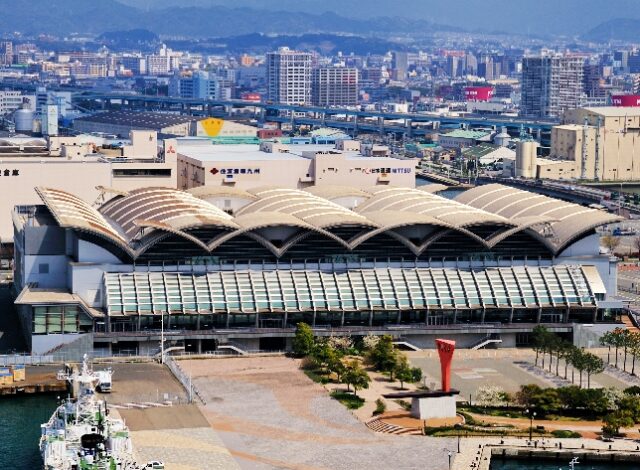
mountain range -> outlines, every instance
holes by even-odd
[[[363,19],[348,18],[329,11],[313,14],[297,11],[262,10],[247,7],[197,6],[155,8],[148,11],[139,4],[132,6],[113,0],[32,0],[26,1],[0,0],[0,33],[19,32],[31,35],[48,34],[63,36],[73,33],[96,34],[112,31],[143,29],[165,36],[176,37],[218,37],[256,33],[279,34],[294,34],[327,32],[357,34],[361,35],[449,30],[454,31],[459,29],[405,17],[379,17]]]
[[[206,7],[230,5],[268,11],[276,8],[283,11],[313,14],[332,12],[347,18],[366,19],[377,17],[401,17],[449,25],[471,31],[487,32],[498,31],[535,36],[554,35],[579,36],[603,23],[619,18],[640,18],[640,0],[632,0],[440,0],[279,0],[272,2],[260,0],[168,0],[119,0],[125,3],[150,11],[175,6],[191,6]]]

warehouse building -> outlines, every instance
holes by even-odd
[[[17,136],[0,138],[0,183],[3,189],[3,195],[0,199],[0,240],[2,248],[13,242],[13,228],[11,216],[14,207],[37,203],[41,200],[33,188],[44,185],[64,187],[89,203],[103,202],[120,192],[148,186],[177,188],[176,156],[175,149],[170,147],[165,151],[159,148],[156,133],[148,131],[132,131],[129,140],[119,142],[93,136],[51,137],[47,140],[39,138]],[[3,258],[7,253],[1,252]]]
[[[265,141],[259,144],[216,145],[208,139],[177,139],[178,161],[178,188],[184,190],[202,186],[225,186],[246,189],[271,185],[300,189],[314,185],[346,185],[358,187],[366,187],[380,185],[391,185],[407,187],[415,187],[415,160],[390,157],[388,147],[368,147],[357,141],[338,141],[336,145],[316,144],[314,138],[299,138],[286,143],[278,141]]]
[[[89,351],[143,353],[157,351],[162,329],[169,345],[196,351],[210,350],[233,341],[234,347],[248,350],[288,348],[298,322],[310,323],[317,334],[389,334],[420,347],[431,347],[443,328],[462,347],[469,347],[493,334],[509,347],[527,343],[534,325],[541,323],[571,338],[585,323],[595,328],[612,322],[617,304],[608,297],[615,292],[616,264],[600,252],[596,227],[620,220],[614,215],[495,184],[472,189],[451,200],[431,193],[432,188],[315,186],[302,190],[270,186],[248,190],[225,186],[197,188],[190,192],[150,187],[125,193],[96,208],[71,193],[46,187],[37,188],[41,204],[15,208],[15,287],[23,330],[34,354],[83,345]]]
[[[128,111],[127,110],[104,112],[74,120],[73,125],[74,129],[80,132],[89,133],[111,134],[121,137],[127,137],[132,130],[151,130],[163,135],[183,137],[187,136],[218,137],[256,137],[258,129],[255,127],[215,118],[206,118],[183,115],[173,113]]]

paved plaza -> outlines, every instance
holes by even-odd
[[[460,390],[460,398],[468,400],[470,394],[474,396],[477,389],[482,386],[499,386],[509,393],[516,393],[522,384],[535,384],[541,387],[557,387],[571,384],[571,370],[569,369],[568,381],[554,377],[555,371],[555,358],[552,367],[552,373],[545,373],[539,368],[532,367],[535,361],[535,354],[532,350],[518,349],[498,349],[494,350],[459,350],[455,352],[452,366],[451,383],[453,388]],[[423,369],[425,386],[438,388],[440,383],[440,367],[436,351],[408,352],[411,363]],[[591,378],[592,386],[613,387],[623,389],[631,385],[630,377],[623,379],[615,374],[606,371]],[[596,353],[606,361],[607,354],[605,349],[591,350]],[[564,361],[560,363],[560,374],[564,375]],[[583,385],[586,386],[586,376],[583,376]],[[530,367],[526,367],[522,364],[527,363]],[[545,363],[548,365],[548,355]],[[576,382],[578,377],[576,372]]]
[[[447,452],[456,444],[453,439],[428,438],[420,436],[395,436],[374,433],[338,402],[330,398],[324,388],[308,379],[299,368],[299,361],[283,357],[252,357],[246,358],[179,361],[183,370],[192,375],[195,384],[204,396],[207,404],[200,408],[225,445],[243,469],[301,469],[305,470],[379,468],[445,470],[448,466]]]

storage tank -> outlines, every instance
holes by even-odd
[[[515,177],[532,178],[536,178],[537,158],[537,154],[539,143],[535,141],[522,141],[517,143],[516,150],[516,160]]]
[[[34,113],[30,108],[29,110],[28,104],[23,104],[22,107],[14,112],[14,120],[16,132],[21,133],[29,133],[33,132]]]
[[[494,144],[504,147],[508,146],[511,140],[511,136],[508,134],[507,129],[506,127],[502,127],[501,132],[494,137]]]

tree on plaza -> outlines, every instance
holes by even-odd
[[[601,336],[599,341],[602,346],[608,346],[607,364],[610,364],[610,358],[611,348],[613,344],[613,334],[611,331],[607,331],[609,332],[606,332]]]
[[[587,374],[587,388],[591,388],[590,384],[591,375],[600,373],[604,370],[605,366],[604,362],[601,358],[594,354],[589,352],[583,352],[584,360],[584,364],[585,370]]]
[[[347,369],[342,360],[339,354],[333,354],[329,356],[327,365],[329,372],[337,374],[336,375],[338,383],[342,381],[342,378]]]
[[[612,255],[615,254],[615,249],[619,246],[620,242],[620,238],[612,235],[606,235],[602,237],[601,238],[601,244],[607,248]]]
[[[558,353],[558,357],[564,360],[564,379],[567,379],[568,369],[570,361],[571,354],[573,349],[573,345],[567,341],[562,341],[559,348]],[[559,376],[558,369],[556,367],[556,375]],[[560,364],[558,360],[557,365]]]
[[[640,236],[636,236],[633,241],[633,245],[636,251],[637,257],[639,257],[640,259]]]
[[[367,373],[358,361],[353,360],[347,366],[343,376],[343,380],[347,385],[349,391],[349,385],[353,386],[354,390],[354,395],[357,396],[358,389],[368,389],[371,379]]]
[[[533,348],[536,353],[535,363],[536,367],[538,365],[539,355],[540,353],[545,351],[546,343],[546,339],[548,334],[548,330],[542,325],[537,325],[533,330],[532,334],[532,338]]]
[[[629,330],[625,328],[626,329],[621,329],[621,333],[619,333],[621,337],[620,339],[621,345],[623,348],[623,369],[626,373],[627,357],[628,350],[630,345],[631,335]]]
[[[634,422],[631,415],[628,411],[624,410],[617,410],[613,412],[606,415],[603,419],[603,423],[602,430],[604,435],[609,436],[616,436],[620,433],[620,428],[630,427],[633,426]]]
[[[368,358],[377,370],[391,374],[390,375],[390,380],[393,381],[393,373],[397,363],[397,353],[393,345],[393,338],[389,335],[383,335],[374,347],[369,353]]]
[[[336,360],[340,356],[339,352],[332,348],[328,341],[326,339],[322,339],[316,343],[313,349],[312,354],[320,366],[323,370],[328,371],[329,367],[329,364]]]
[[[632,356],[632,365],[631,374],[635,376],[635,365],[637,357],[640,355],[640,333],[636,332],[630,332],[628,339],[629,346],[629,350]]]
[[[315,344],[313,332],[311,328],[308,324],[302,322],[297,324],[295,335],[292,342],[292,348],[295,355],[301,357],[306,356],[312,353]]]
[[[410,382],[414,383],[420,381],[422,378],[422,370],[418,367],[411,367],[407,358],[407,356],[398,352],[396,365],[395,370],[396,377],[400,382],[400,388],[404,390],[404,382]]]

